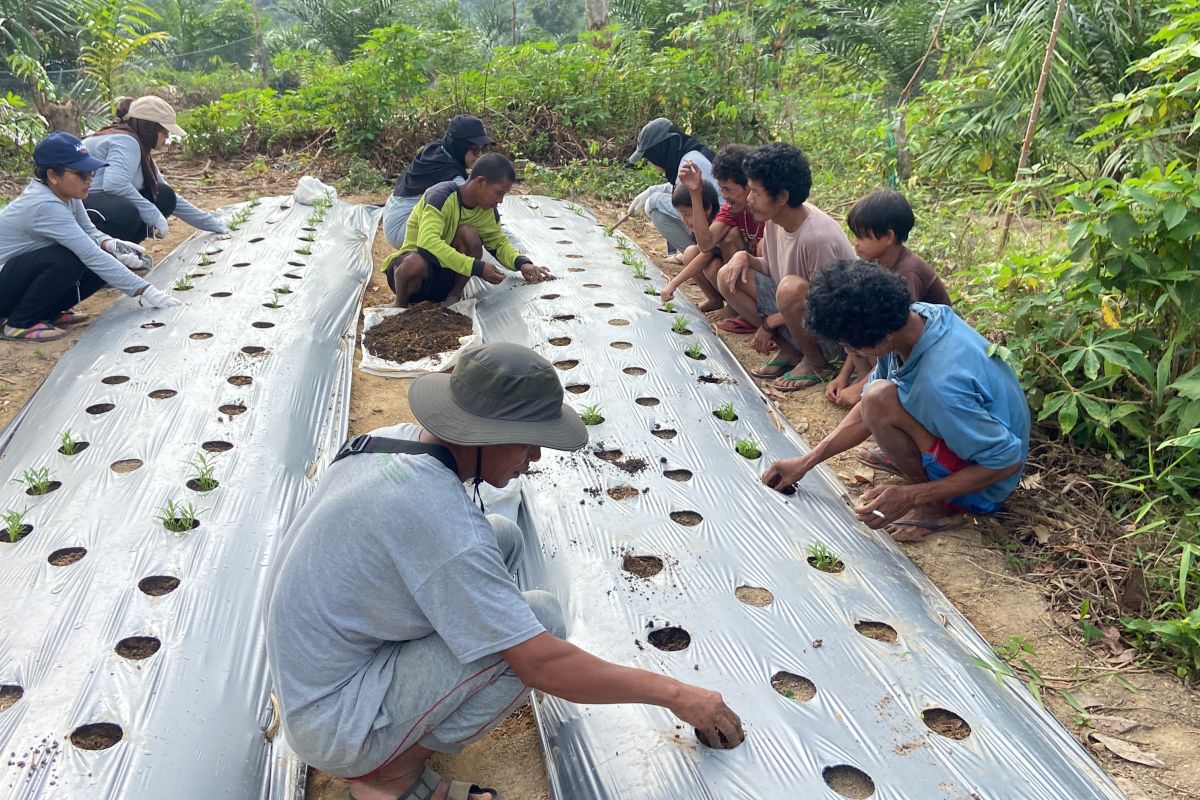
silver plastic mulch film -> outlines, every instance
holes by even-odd
[[[799,454],[806,447],[708,327],[702,314],[679,296],[676,313],[666,313],[643,288],[665,282],[656,268],[642,281],[626,263],[642,259],[629,240],[613,238],[584,210],[543,197],[509,198],[502,208],[506,225],[519,234],[536,263],[552,268],[559,280],[531,286],[514,279],[479,293],[478,313],[485,339],[527,343],[559,366],[569,402],[579,409],[594,404],[605,421],[591,428],[588,450],[566,455],[546,451],[525,480],[523,521],[529,536],[539,536],[520,577],[527,588],[546,587],[563,601],[571,641],[599,656],[718,690],[744,721],[747,740],[732,752],[707,749],[665,709],[638,705],[582,706],[547,697],[536,704],[553,794],[562,800],[664,800],[682,797],[726,800],[859,797],[886,799],[1084,800],[1124,796],[1087,754],[1017,679],[1005,676],[990,647],[945,597],[888,539],[854,522],[840,486],[826,468],[812,472],[790,498],[763,487],[758,477],[773,459]],[[734,451],[740,438],[755,442],[762,454],[751,460]],[[725,421],[713,412],[730,402],[737,420]],[[685,332],[671,330],[682,317]]]
[[[300,773],[263,739],[271,719],[261,621],[279,538],[346,432],[355,323],[362,292],[372,267],[371,246],[379,209],[335,203],[325,215],[278,197],[264,199],[229,240],[202,234],[186,242],[148,276],[152,283],[186,301],[185,308],[146,310],[130,299],[118,300],[63,357],[11,429],[0,462],[0,510],[28,509],[23,521],[34,530],[14,544],[0,536],[0,582],[6,593],[0,620],[0,797],[144,800],[297,796]],[[159,519],[167,502],[194,507],[199,526],[172,533]],[[60,487],[34,497],[11,480],[44,466]],[[198,492],[196,463],[201,455],[215,467],[216,488]],[[70,456],[58,451],[65,430],[85,445]],[[176,280],[187,274],[193,288],[173,292]]]

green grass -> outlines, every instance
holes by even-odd
[[[177,504],[169,498],[160,509],[156,517],[168,531],[175,533],[186,533],[194,528],[199,513],[193,504]]]
[[[727,402],[720,405],[715,412],[716,416],[721,419],[727,421],[733,421],[737,419],[735,408],[733,402]]]
[[[693,342],[684,351],[686,356],[696,360],[700,360],[704,354],[700,342]]]
[[[672,327],[672,331],[678,334],[685,334],[689,332],[687,319],[682,316],[675,318]]]
[[[217,487],[219,483],[215,477],[215,466],[210,460],[206,453],[200,452],[189,464],[193,470],[191,480],[195,481],[201,491],[209,491]]]
[[[9,543],[14,543],[20,538],[25,524],[23,519],[28,509],[24,509],[20,511],[9,510],[0,515],[0,521],[2,521],[4,526],[3,530]]]
[[[74,438],[70,429],[66,429],[60,436],[60,451],[66,455],[75,455],[78,443]]]
[[[744,437],[737,440],[735,444],[735,449],[738,454],[745,458],[752,460],[759,458],[761,455],[760,447],[756,441],[748,437]]]
[[[580,413],[580,419],[586,425],[596,425],[600,423],[604,420],[600,412],[600,406],[595,404],[585,407]]]

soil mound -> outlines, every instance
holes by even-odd
[[[365,333],[364,343],[369,353],[377,357],[395,363],[406,363],[458,349],[460,338],[472,334],[472,324],[470,318],[432,303],[424,302],[410,307],[406,312],[387,317]]]

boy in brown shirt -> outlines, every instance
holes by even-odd
[[[895,273],[905,281],[912,301],[949,306],[951,301],[945,286],[929,264],[911,251],[904,244],[915,223],[912,207],[903,195],[891,189],[879,189],[858,200],[848,213],[847,224],[855,238],[854,249],[860,259],[874,262]],[[874,367],[873,361],[857,356],[848,356],[840,372],[826,387],[825,396],[831,403],[848,408],[855,406],[861,398],[863,388]],[[859,377],[853,380],[856,371]]]

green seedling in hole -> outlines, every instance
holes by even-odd
[[[809,546],[808,551],[809,551],[808,562],[813,567],[826,572],[840,572],[844,567],[840,559],[827,548],[823,543],[818,541]]]
[[[206,453],[201,452],[193,460],[187,463],[194,469],[194,474],[191,479],[195,481],[201,491],[209,491],[217,487],[219,483],[215,477],[215,466],[209,459]]]
[[[580,415],[581,421],[586,425],[596,425],[604,420],[600,413],[600,407],[597,403],[584,408]]]
[[[644,279],[648,278],[648,272],[645,264],[641,262],[638,262],[633,265],[633,272],[636,279]]]
[[[24,484],[30,494],[39,495],[45,494],[49,491],[51,480],[48,466],[36,469],[31,468],[25,470],[20,479],[13,479],[12,482]]]
[[[660,293],[652,286],[645,286],[643,289],[643,293],[652,296],[656,296]]]
[[[247,208],[252,209],[256,207],[261,204],[261,198],[256,194],[249,194],[247,200],[248,198],[248,204]]]
[[[752,438],[744,437],[737,440],[735,447],[736,452],[743,457],[751,460],[759,458],[762,454],[758,444]]]
[[[733,402],[727,402],[720,405],[715,412],[720,419],[727,421],[734,421],[737,417],[735,410]]]
[[[672,331],[678,334],[683,334],[688,332],[688,322],[686,317],[680,316],[675,319],[672,326]]]
[[[312,253],[312,249],[311,244],[305,244],[304,246],[296,251],[298,254],[305,255],[309,255]]]
[[[311,232],[306,232],[302,237],[300,237],[302,241],[307,242],[315,242],[315,233]]]
[[[306,225],[309,227],[317,227],[323,220],[323,215],[314,213],[306,220]]]
[[[187,275],[183,275],[177,279],[173,287],[177,291],[186,291],[192,289],[193,285]]]
[[[229,230],[238,230],[244,223],[248,221],[251,215],[251,208],[258,204],[258,201],[253,201],[250,207],[244,208],[233,214],[228,223]]]
[[[176,533],[184,533],[189,531],[194,527],[198,514],[193,504],[177,504],[169,498],[156,516],[166,530]]]
[[[670,313],[675,313],[675,304],[671,301],[667,301],[662,304],[661,309],[663,312]]]
[[[60,435],[60,451],[66,455],[74,455],[78,444],[69,428]]]
[[[198,266],[202,267],[211,265],[216,262],[206,254],[202,254],[200,261],[198,262]]]
[[[291,294],[293,291],[289,284],[286,283],[274,288],[273,291],[276,295],[284,295]]]
[[[15,543],[20,537],[25,524],[23,519],[28,509],[24,509],[20,511],[9,510],[0,515],[0,520],[3,521],[5,534],[9,543]]]
[[[694,342],[685,349],[685,355],[693,359],[699,360],[703,354],[702,345],[698,342]]]
[[[281,293],[277,288],[272,291],[272,301],[266,305],[268,307],[277,309],[283,307],[279,300]]]

